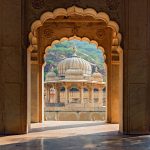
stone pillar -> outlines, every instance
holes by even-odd
[[[49,103],[49,88],[47,82],[45,86],[46,86],[46,102]]]
[[[70,91],[68,86],[67,91],[67,100],[69,104],[69,95]]]
[[[94,104],[94,97],[93,86],[91,84],[90,91],[90,99],[92,104]]]
[[[30,129],[31,119],[31,54],[30,50],[27,50],[27,103],[28,111],[27,115],[28,117],[28,129]]]
[[[103,99],[102,92],[102,88],[98,88],[98,93],[99,101],[99,105],[100,107],[103,106]]]
[[[50,87],[49,90],[49,103],[53,103],[54,102],[53,99],[51,92],[51,88],[53,87]]]
[[[119,87],[120,91],[119,100],[119,131],[123,133],[123,52],[124,51],[120,52],[119,56],[120,58],[119,73]]]
[[[48,91],[49,88],[47,82],[46,85],[46,102],[49,103],[49,89]]]
[[[149,110],[150,102],[149,94],[150,92],[150,73],[149,69],[150,63],[150,46],[149,42],[150,38],[150,5],[149,0],[142,0],[137,1],[133,0],[127,0],[129,1],[125,1],[126,8],[124,11],[124,15],[126,16],[123,21],[123,22],[127,22],[126,23],[124,27],[124,32],[127,36],[123,38],[124,46],[124,55],[123,53],[124,59],[123,64],[124,70],[123,68],[124,73],[123,82],[124,87],[123,88],[123,132],[127,134],[150,134],[150,123],[148,123],[148,117],[150,117],[150,108]],[[138,31],[138,35],[136,36],[137,31]]]
[[[26,42],[23,42],[23,37],[24,39],[23,32],[24,34],[23,25],[23,16],[22,10],[24,9],[23,2],[23,1],[14,0],[14,1],[5,1],[0,0],[0,16],[1,20],[0,27],[0,79],[0,134],[18,134],[27,133],[28,131],[27,111],[28,113],[27,106],[27,51],[27,47],[22,45]]]
[[[57,103],[58,95],[59,90],[58,92],[57,90],[56,83],[54,86],[55,92],[54,99],[55,99],[54,103]],[[60,94],[59,93],[59,95],[60,95]],[[59,98],[60,100],[60,97]]]
[[[68,90],[66,85],[65,88],[65,104],[68,104]]]
[[[44,104],[45,106],[44,99],[44,65],[42,65],[42,122],[44,122]]]
[[[56,97],[56,102],[59,103],[60,101],[60,89],[59,85],[56,85],[56,94],[57,92]]]
[[[33,62],[31,66],[31,122],[37,122],[35,123],[39,122],[39,67],[37,62]]]
[[[50,87],[48,85],[48,102],[50,103],[51,102],[50,97]]]
[[[42,60],[41,54],[41,50],[39,50],[40,52],[39,56],[40,58],[38,62],[39,72],[38,88],[39,92],[38,90],[39,94],[38,93],[39,98],[39,121],[41,124],[44,120],[44,95],[43,97],[44,90],[44,86],[43,88],[44,82],[43,84],[44,80],[44,66]]]
[[[112,73],[111,80],[112,78],[111,83],[112,87],[111,88],[111,123],[119,123],[119,114],[120,110],[119,108],[120,94],[119,81],[120,83],[119,76],[119,67],[120,63],[118,62],[112,62]]]

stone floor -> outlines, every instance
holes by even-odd
[[[46,122],[43,124],[34,124],[32,125],[32,129],[30,133],[25,135],[20,135],[12,136],[0,137],[0,150],[150,150],[150,136],[127,136],[119,135],[118,132],[118,125],[112,124],[105,124],[101,122],[58,122],[52,121],[54,122]]]

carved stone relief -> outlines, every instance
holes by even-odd
[[[43,33],[46,38],[50,38],[53,34],[53,30],[49,28],[45,28],[43,32]]]
[[[79,30],[80,26],[74,25],[74,27],[72,29],[72,34],[75,35],[78,33],[78,28]]]
[[[105,34],[105,30],[103,29],[98,29],[96,33],[97,37],[102,40],[104,38]]]
[[[45,0],[32,0],[32,7],[35,9],[39,9],[43,8],[45,4]]]
[[[119,6],[120,2],[120,0],[106,0],[106,4],[110,11],[111,10],[117,10]]]

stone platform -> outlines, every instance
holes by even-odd
[[[47,111],[43,114],[45,115],[45,120],[52,121],[104,121],[106,117],[106,115],[105,111],[54,111],[56,112],[52,111]]]

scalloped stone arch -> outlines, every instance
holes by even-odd
[[[29,45],[28,50],[32,52],[32,50],[36,50],[38,49],[37,30],[38,28],[42,27],[45,22],[49,19],[57,19],[55,18],[65,16],[67,17],[75,15],[77,15],[85,17],[92,17],[92,18],[97,20],[101,20],[110,28],[114,31],[113,34],[112,49],[113,49],[115,45],[115,47],[120,45],[121,39],[121,34],[119,32],[119,26],[115,21],[111,21],[107,13],[103,12],[97,12],[93,9],[92,8],[88,8],[84,9],[79,7],[73,6],[66,9],[64,8],[58,8],[56,9],[52,12],[46,12],[41,15],[40,19],[33,22],[31,26],[31,33],[30,31],[29,35],[30,47]]]
[[[55,9],[53,12],[45,12],[45,13],[41,15],[40,19],[33,22],[31,26],[31,31],[29,34],[29,38],[30,44],[27,50],[28,52],[37,51],[39,52],[38,45],[39,45],[38,40],[38,29],[43,26],[44,26],[44,23],[49,20],[54,20],[58,18],[68,17],[72,17],[76,15],[80,17],[93,19],[97,21],[99,21],[103,23],[105,27],[110,28],[112,32],[112,40],[109,53],[109,58],[110,60],[107,62],[110,64],[104,64],[108,71],[108,73],[110,77],[109,81],[107,81],[110,86],[111,84],[111,74],[112,68],[111,70],[112,65],[111,63],[111,58],[112,52],[117,52],[123,59],[123,51],[120,45],[122,37],[120,33],[119,32],[119,25],[114,21],[110,20],[110,19],[107,13],[103,12],[96,12],[94,9],[90,8],[85,9],[74,6],[73,6],[66,9],[62,8]],[[97,42],[97,41],[90,39],[86,37],[81,37],[83,38],[72,36],[74,37],[65,37],[61,38],[57,37],[58,39],[53,40],[53,42],[51,41],[49,45],[51,46],[55,44],[64,40],[79,39],[77,40],[85,41],[96,44],[98,48],[100,48],[103,52],[104,55],[105,53],[106,48],[105,50],[103,47],[100,47],[100,43]],[[40,76],[39,80],[40,84],[40,90],[42,89],[41,84],[42,86],[42,76],[41,72],[42,72],[41,66],[43,65],[41,60],[38,65],[39,65],[40,71]],[[107,97],[110,97],[109,99],[111,99],[111,97],[112,90],[110,87],[109,91],[110,95]],[[108,116],[112,117],[111,116],[111,110],[107,110],[110,112],[110,115],[108,112]],[[110,120],[112,119],[108,117],[108,122],[114,122]],[[121,82],[120,86],[122,89],[122,85],[123,85]],[[43,57],[43,52],[42,50],[42,55],[39,55]],[[42,98],[40,94],[40,102]],[[42,120],[41,117],[40,115],[40,120]],[[123,63],[122,58],[121,62],[122,61],[121,63]],[[109,103],[111,106],[111,101]],[[46,45],[45,48],[43,47],[45,51]],[[104,57],[105,58],[106,58],[105,54]],[[122,71],[121,69],[120,73]],[[116,83],[112,84],[115,85],[115,84]]]

